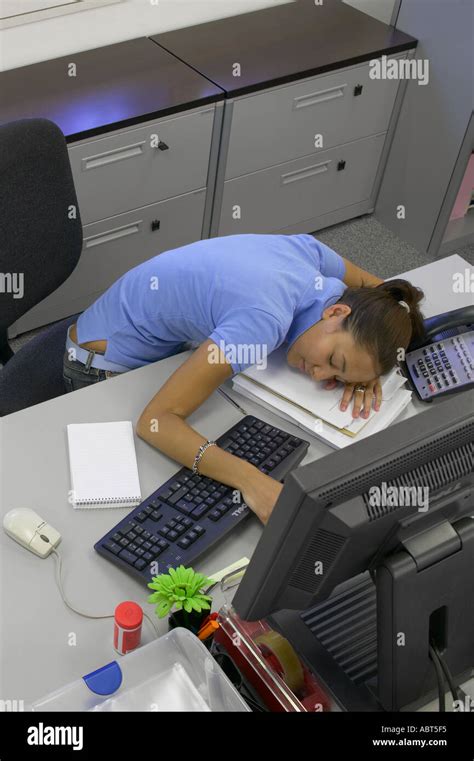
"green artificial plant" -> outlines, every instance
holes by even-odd
[[[149,603],[156,604],[155,613],[159,618],[163,618],[171,612],[173,608],[177,611],[183,609],[186,623],[188,618],[187,614],[191,614],[194,611],[198,613],[210,609],[211,596],[203,594],[203,590],[213,584],[213,580],[182,565],[175,569],[170,568],[168,573],[153,577],[148,587],[156,591],[147,598]]]

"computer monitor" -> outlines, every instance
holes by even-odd
[[[376,685],[371,686],[383,708],[396,710],[431,692],[437,683],[429,652],[432,641],[443,654],[453,675],[467,674],[474,663],[474,521],[470,516],[474,511],[474,390],[427,405],[424,411],[364,440],[293,471],[286,482],[232,603],[242,619],[255,620],[286,609],[305,611],[318,604],[344,587],[345,603],[332,607],[344,631],[339,633],[345,655],[358,642],[366,657],[373,637],[377,664]],[[347,593],[347,582],[369,570],[373,592],[355,613],[352,595]],[[364,632],[364,605],[376,606],[376,634]],[[334,663],[344,670],[344,657],[337,657],[337,648],[333,650]],[[327,649],[331,650],[330,637],[319,637]],[[355,639],[349,642],[351,630]]]

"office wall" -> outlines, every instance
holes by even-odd
[[[414,80],[409,81],[375,209],[375,216],[399,237],[423,252],[428,251],[445,196],[473,110],[473,85],[472,0],[402,0],[397,26],[402,31],[412,35],[419,40],[415,58],[429,61],[429,84],[421,86]],[[396,213],[400,206],[405,207],[401,214]]]
[[[395,5],[398,4],[398,0],[342,0],[347,4],[385,23],[389,24],[391,20],[393,10]]]
[[[17,67],[134,38],[158,33],[282,4],[290,0],[157,0],[125,0],[121,2],[101,8],[88,10],[0,30],[0,71]]]

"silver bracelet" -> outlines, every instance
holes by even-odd
[[[199,475],[198,466],[206,450],[210,447],[216,445],[216,441],[207,440],[205,444],[201,445],[194,459],[194,462],[192,468],[192,473]]]

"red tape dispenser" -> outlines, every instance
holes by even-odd
[[[311,672],[301,660],[287,639],[274,630],[263,620],[255,622],[242,621],[231,607],[225,606],[219,613],[220,628],[215,635],[215,640],[223,646],[237,667],[257,692],[265,705],[272,711],[322,712],[331,710],[332,702],[322,689]]]

